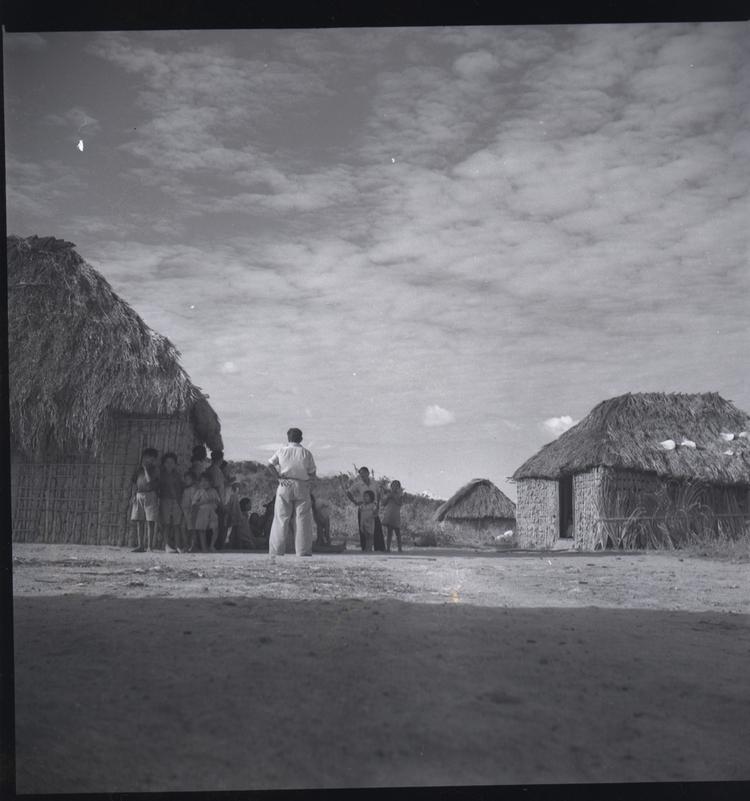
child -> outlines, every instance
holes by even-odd
[[[400,527],[401,523],[400,514],[403,501],[403,494],[401,484],[397,479],[391,482],[389,490],[384,493],[383,500],[383,508],[382,523],[386,530],[386,551],[390,553],[391,547],[392,536],[395,531],[398,547],[398,553],[402,552],[402,547]]]
[[[193,482],[197,488],[198,483],[201,475],[208,467],[207,452],[205,446],[201,445],[196,445],[193,449],[191,459],[191,464],[190,471],[193,478]]]
[[[376,514],[375,493],[371,490],[366,490],[363,494],[363,501],[360,506],[360,516],[361,528],[364,539],[364,552],[373,552],[373,542],[375,531],[375,518]]]
[[[197,531],[194,524],[193,503],[193,499],[197,489],[192,472],[188,470],[183,477],[183,483],[184,487],[181,500],[181,506],[183,514],[183,523],[185,540],[188,552],[192,552],[196,549],[197,543]]]
[[[194,526],[198,533],[202,551],[210,550],[216,551],[215,545],[218,532],[218,525],[217,510],[221,503],[219,494],[211,485],[211,479],[209,474],[206,470],[200,477],[198,490],[194,494],[192,502],[192,509],[194,517]],[[210,547],[206,547],[206,529],[211,531]]]
[[[180,503],[183,490],[183,483],[176,469],[177,457],[172,451],[164,454],[161,460],[162,468],[159,481],[159,514],[160,526],[164,529],[165,551],[172,553],[181,551],[182,511]],[[170,541],[174,543],[175,547],[171,546]]]
[[[217,511],[217,539],[221,537],[223,542],[223,537],[226,530],[224,508],[226,480],[225,472],[222,468],[224,453],[220,450],[212,450],[210,458],[212,462],[206,471],[209,477],[210,485],[217,491],[220,501]]]
[[[232,541],[232,534],[238,526],[247,521],[247,516],[243,514],[240,505],[240,500],[239,491],[242,485],[238,482],[233,482],[226,498],[225,508],[226,522],[226,527],[225,548],[236,547],[237,543],[237,536]]]
[[[143,450],[140,466],[135,471],[132,478],[132,502],[131,521],[136,523],[138,545],[132,552],[152,551],[152,543],[155,533],[155,522],[158,516],[159,505],[157,492],[159,483],[156,468],[158,453],[156,449],[149,447]],[[143,540],[144,520],[146,524],[146,549]]]
[[[268,533],[265,527],[264,516],[256,512],[252,512],[250,506],[250,499],[242,499],[241,506],[243,501],[247,501],[245,508],[249,516],[249,524],[251,539],[251,548],[259,550],[268,550]]]
[[[240,521],[233,526],[234,539],[238,547],[253,550],[259,550],[263,549],[264,541],[258,535],[258,525],[260,518],[259,514],[251,512],[251,501],[249,497],[244,497],[239,500],[238,506],[240,511]],[[267,548],[267,541],[264,546]]]
[[[325,500],[321,501],[317,500],[311,492],[310,497],[312,511],[317,533],[317,543],[323,545],[330,545],[330,518],[329,507]]]

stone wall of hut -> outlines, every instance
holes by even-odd
[[[554,480],[536,479],[522,479],[517,482],[516,529],[519,547],[528,548],[552,548],[559,536],[559,495],[558,482]]]
[[[11,455],[12,535],[14,541],[25,542],[126,545],[130,540],[130,504],[132,475],[140,462],[142,449],[153,446],[162,454],[171,450],[178,455],[178,471],[183,472],[190,466],[190,455],[196,440],[186,415],[170,417],[150,417],[120,416],[111,419],[95,456],[79,456],[55,460],[29,459],[16,452]]]
[[[581,550],[592,550],[603,545],[601,541],[603,535],[602,520],[607,518],[615,524],[617,518],[626,516],[640,506],[644,496],[657,492],[665,485],[665,479],[651,473],[614,469],[600,466],[573,476],[574,548]],[[559,538],[559,484],[556,480],[522,479],[517,484],[516,532],[519,546],[529,548],[552,548]],[[718,515],[733,512],[738,508],[745,513],[750,513],[750,489],[744,486],[706,486],[702,501]]]
[[[627,515],[639,505],[639,500],[643,494],[657,491],[662,484],[661,480],[654,474],[623,470],[600,466],[574,476],[575,548],[583,550],[593,550],[601,545],[602,531],[601,524],[602,518],[614,518]]]
[[[601,487],[604,474],[604,468],[598,467],[593,469],[573,476],[574,547],[578,549],[593,549],[592,540],[596,533],[599,510]]]

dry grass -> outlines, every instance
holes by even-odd
[[[730,488],[713,487],[696,481],[667,482],[654,492],[646,492],[633,496],[615,491],[606,477],[602,487],[602,495],[609,499],[606,509],[600,510],[602,519],[596,548],[610,547],[628,550],[649,548],[666,549],[688,549],[694,552],[728,556],[746,554],[750,549],[750,518],[744,505]],[[715,513],[717,508],[722,510],[721,514]]]
[[[686,555],[690,556],[731,561],[737,563],[750,563],[750,533],[742,538],[717,540],[705,539],[704,541],[687,544],[682,549]]]
[[[436,511],[435,517],[438,522],[446,520],[473,520],[485,518],[493,518],[514,520],[516,512],[515,504],[495,485],[489,479],[473,479],[461,488]]]
[[[563,476],[601,466],[651,473],[665,477],[721,484],[750,485],[750,439],[736,437],[729,444],[719,436],[723,432],[738,434],[750,428],[750,416],[716,393],[692,394],[638,393],[620,396],[598,404],[585,419],[540,450],[517,470],[513,478],[517,480],[528,478],[558,479]],[[674,450],[667,451],[658,444],[669,438],[679,444]],[[683,438],[693,441],[696,447],[680,446]]]
[[[80,257],[71,243],[53,239],[8,237],[8,249],[10,422],[14,446],[27,453],[52,455],[96,451],[111,412],[162,416],[190,411],[197,435],[212,448],[222,446],[219,420],[198,387],[193,384],[179,363],[179,352],[169,340],[150,329],[129,305],[115,294],[106,280]]]

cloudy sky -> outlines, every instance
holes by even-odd
[[[289,425],[300,425],[323,473],[363,464],[403,481],[407,488],[446,497],[472,477],[489,477],[515,498],[506,478],[525,459],[587,413],[600,400],[629,391],[716,391],[750,410],[748,355],[750,119],[750,55],[746,23],[603,26],[17,34],[4,36],[8,232],[70,239],[151,326],[174,341],[193,380],[208,393],[222,420],[228,458],[266,459]]]

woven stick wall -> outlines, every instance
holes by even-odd
[[[167,418],[120,416],[112,419],[96,457],[91,459],[56,463],[27,461],[15,456],[13,473],[13,540],[21,542],[46,542],[123,545],[129,543],[131,479],[145,447],[155,447],[161,454],[170,450],[177,454],[180,470],[188,469],[191,450],[196,441],[186,415]]]

